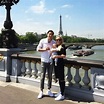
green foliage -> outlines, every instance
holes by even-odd
[[[27,32],[26,35],[20,35],[19,38],[19,42],[22,43],[32,43],[30,44],[34,43],[39,42],[40,39],[47,37],[46,34],[45,32],[45,34],[41,34],[40,38],[39,35],[37,33],[31,32]],[[65,43],[76,43],[89,42],[94,42],[103,43],[104,41],[104,39],[91,39],[80,37],[76,37],[66,36],[62,36]],[[53,39],[57,38],[56,37],[56,35],[54,35]]]
[[[26,34],[24,35],[20,35],[16,33],[16,35],[19,41],[19,43],[27,43],[31,44],[39,42],[40,39],[47,37],[46,33],[40,35],[36,33],[38,32],[33,33],[35,32],[26,32]],[[76,37],[66,36],[62,36],[65,43],[77,43],[90,42],[103,43],[104,43],[104,39],[91,39],[80,37]],[[53,39],[55,39],[57,35],[54,35]],[[1,32],[0,34],[0,41],[1,39]]]
[[[67,36],[63,36],[64,42],[69,43],[77,43],[88,42],[104,42],[104,39],[99,39],[99,41],[98,40],[85,38],[79,37],[75,37]]]
[[[37,34],[37,33],[30,32],[26,32],[26,35],[20,35],[19,38],[19,42],[22,43],[28,43],[32,44],[37,42],[38,41]]]
[[[95,40],[99,43],[103,43],[104,41],[104,39],[97,39]]]

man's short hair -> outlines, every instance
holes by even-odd
[[[52,32],[54,36],[54,33],[53,30],[48,30],[47,34],[50,32]]]

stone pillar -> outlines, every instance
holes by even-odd
[[[10,77],[12,73],[12,60],[11,56],[12,54],[16,54],[16,53],[20,52],[21,49],[17,48],[13,48],[9,49],[5,48],[0,48],[0,53],[1,57],[3,57],[1,61],[0,62],[2,68],[0,68],[0,74],[1,72],[0,76],[0,80],[7,81],[5,82],[10,82],[11,81]],[[1,71],[2,69],[2,73]]]

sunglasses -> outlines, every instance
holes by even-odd
[[[62,39],[56,39],[56,41],[62,41]]]

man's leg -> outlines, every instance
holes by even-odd
[[[38,96],[38,99],[41,99],[43,96],[44,83],[46,70],[46,67],[44,62],[41,63],[41,69],[42,67],[41,72],[40,85],[40,90],[41,90]]]
[[[51,97],[53,97],[54,96],[50,89],[51,89],[52,81],[52,75],[53,69],[52,64],[50,65],[49,63],[47,67],[48,75],[48,89],[47,94]]]
[[[41,72],[40,85],[40,89],[43,90],[44,88],[44,83],[46,71],[46,65],[43,61],[41,64],[41,69],[42,67]]]

